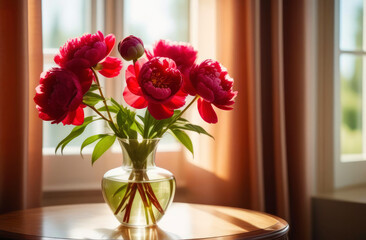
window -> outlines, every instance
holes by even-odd
[[[67,39],[80,36],[85,33],[93,33],[100,29],[104,34],[115,33],[117,42],[124,36],[133,34],[142,38],[146,46],[151,46],[153,42],[161,38],[165,38],[177,41],[189,41],[190,37],[190,1],[182,0],[169,1],[163,0],[154,1],[145,0],[106,1],[86,0],[42,0],[44,63],[44,70],[54,67],[53,58],[59,47],[65,43]],[[73,140],[66,148],[63,156],[54,154],[54,150],[59,141],[65,137],[71,130],[73,126],[54,125],[44,121],[43,132],[44,173],[44,191],[67,190],[94,189],[99,188],[101,177],[108,170],[121,164],[121,156],[118,152],[118,147],[107,152],[92,168],[90,160],[91,149],[83,151],[86,155],[85,159],[81,159],[79,153],[81,143],[89,135],[102,131],[105,127],[102,123],[88,127],[83,137]],[[172,138],[167,137],[160,150],[161,165],[169,169],[179,169],[183,156],[180,145]],[[106,95],[111,96],[121,100],[122,87],[121,83],[122,77],[113,81],[101,79],[104,84]],[[128,63],[124,62],[123,73]]]
[[[330,191],[341,188],[359,185],[366,183],[366,93],[366,40],[365,17],[366,7],[363,0],[335,0],[331,1],[319,1],[318,6],[318,68],[318,135],[318,191]]]
[[[365,108],[366,104],[366,64],[366,44],[365,39],[366,29],[364,29],[366,19],[364,15],[366,9],[363,0],[338,0],[336,3],[336,19],[335,24],[336,28],[335,55],[335,96],[337,100],[334,104],[338,107],[335,110],[338,132],[336,147],[338,144],[335,166],[335,180],[334,184],[335,188],[339,188],[366,183],[366,112]]]
[[[365,51],[366,47],[363,42],[363,0],[359,0],[347,1],[341,0],[339,11],[339,36],[338,47],[336,55],[338,68],[338,77],[340,92],[340,114],[341,122],[340,131],[341,161],[366,160],[366,130],[364,122],[366,119],[362,109],[366,100],[363,93],[364,80],[366,76],[363,72],[364,60],[366,53]]]

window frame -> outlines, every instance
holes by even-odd
[[[317,107],[318,132],[317,143],[317,184],[316,188],[318,193],[331,192],[340,189],[365,184],[366,182],[366,159],[353,159],[353,161],[342,161],[341,157],[340,138],[340,128],[341,124],[339,62],[341,52],[339,45],[340,0],[327,0],[323,1],[319,1],[317,6],[318,14],[317,44],[318,52],[317,56],[318,62]]]

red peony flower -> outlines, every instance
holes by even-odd
[[[152,52],[146,50],[146,54],[149,60],[155,57],[166,57],[171,59],[175,61],[177,68],[180,70],[184,77],[183,90],[188,93],[192,95],[193,90],[189,80],[189,74],[190,70],[194,64],[197,57],[197,52],[191,45],[187,43],[183,43],[173,42],[166,40],[161,40],[154,44]]]
[[[78,69],[89,68],[93,67],[100,71],[100,73],[106,77],[114,77],[118,75],[122,67],[122,62],[118,58],[112,57],[107,57],[110,53],[115,43],[115,38],[113,34],[109,34],[104,39],[104,35],[99,31],[95,34],[86,34],[81,37],[68,40],[60,49],[60,53],[55,56],[54,60],[59,66],[63,68],[67,68],[73,70]],[[103,61],[101,60],[106,59]]]
[[[218,121],[217,116],[212,106],[213,105],[221,109],[226,110],[231,110],[234,103],[234,99],[238,92],[232,90],[233,84],[233,80],[228,74],[226,70],[219,62],[209,59],[204,61],[199,65],[192,68],[190,75],[190,79],[195,92],[191,92],[195,94],[194,95],[198,94],[201,98],[198,99],[198,110],[201,116],[206,122],[211,123],[215,123]]]
[[[36,94],[34,98],[35,104],[36,102],[40,118],[46,121],[52,121],[52,124],[61,122],[64,124],[81,125],[84,121],[84,114],[83,109],[84,105],[82,105],[83,95],[91,85],[89,85],[90,77],[88,71],[78,72],[81,79],[74,73],[66,69],[58,68],[53,68],[48,71],[41,74],[40,84],[36,87]]]
[[[76,69],[72,71],[78,78],[79,82],[81,86],[83,95],[88,91],[95,77],[91,69],[84,68],[86,69]]]
[[[118,50],[122,57],[127,61],[136,60],[141,57],[144,53],[144,45],[141,39],[132,35],[130,35],[122,40],[118,45]]]
[[[127,85],[123,94],[125,101],[131,106],[138,109],[144,108],[147,106],[150,113],[154,118],[159,120],[168,118],[172,116],[174,112],[174,110],[184,106],[185,102],[186,94],[180,91],[182,84],[182,76],[180,72],[176,67],[175,63],[171,59],[157,57],[150,60],[151,61],[141,60],[137,61],[135,65],[130,65],[126,71],[126,79]]]

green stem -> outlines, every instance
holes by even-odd
[[[108,119],[102,114],[93,106],[85,103],[84,101],[83,104],[87,106],[93,110],[100,116],[105,120],[109,122],[112,122]]]
[[[108,106],[106,102],[106,100],[101,89],[100,83],[97,74],[93,68],[91,68],[92,71],[94,75],[96,80],[96,84],[97,84],[100,95],[102,97],[103,101],[104,104],[109,118],[111,123],[113,123],[113,120],[110,113]]]
[[[150,129],[150,124],[146,124],[149,123],[150,123],[150,121],[146,121],[147,118],[151,116],[148,115],[150,114],[147,108],[145,111],[145,115],[144,117],[146,125],[145,123],[144,125],[143,138],[147,139],[148,138],[148,134]]]
[[[159,137],[162,137],[166,131],[168,131],[171,126],[185,113],[187,109],[191,107],[194,102],[199,98],[199,95],[196,95],[194,99],[188,104],[180,114],[176,116],[176,117],[173,121],[169,123],[165,129],[160,135]]]
[[[151,208],[151,206],[149,206],[149,204],[145,190],[143,186],[143,183],[137,183],[138,190],[144,205],[145,215],[147,224],[149,224],[149,215],[147,214],[151,213],[150,214],[154,225],[156,222],[153,212]],[[148,212],[149,210],[149,213]]]

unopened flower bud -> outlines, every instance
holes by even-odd
[[[118,45],[118,50],[121,55],[124,59],[128,61],[132,60],[136,60],[141,57],[144,53],[144,47],[143,43],[141,39],[132,35],[130,35],[121,41]]]

